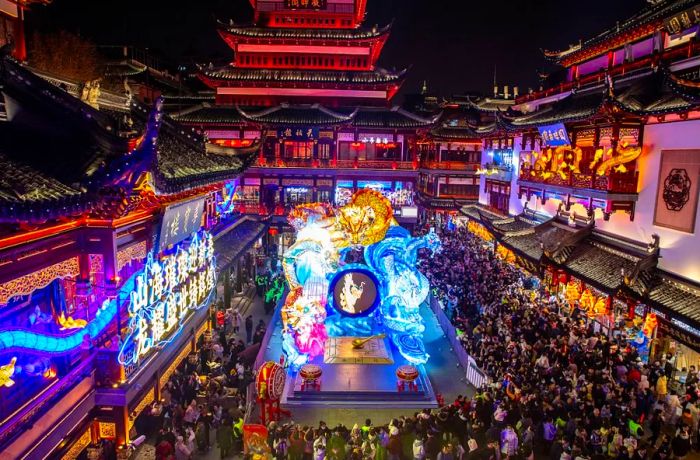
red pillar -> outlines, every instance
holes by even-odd
[[[22,62],[27,61],[26,45],[24,25],[24,13],[22,8],[18,4],[17,9],[17,14],[16,31],[14,39],[15,41],[15,46],[14,55],[16,59]]]

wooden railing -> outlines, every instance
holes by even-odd
[[[447,170],[470,171],[475,171],[479,168],[480,164],[473,162],[445,161],[425,161],[421,163],[421,168],[427,169],[438,170]]]
[[[546,179],[542,177],[540,172],[536,172],[534,176],[531,169],[522,169],[519,180],[523,181],[547,184],[549,185],[598,190],[616,193],[637,193],[637,189],[639,176],[638,172],[616,173],[612,173],[604,176],[600,176],[596,174],[570,174],[565,178],[555,173]]]
[[[414,170],[418,168],[416,163],[408,161],[378,160],[343,160],[321,159],[300,159],[296,158],[286,159],[271,159],[259,158],[256,162],[254,166],[264,168],[309,168],[316,169],[320,168],[335,169],[369,169],[392,170]]]

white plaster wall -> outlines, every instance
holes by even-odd
[[[609,221],[604,221],[600,211],[596,211],[596,227],[602,230],[642,242],[651,241],[651,235],[655,233],[660,236],[661,254],[660,267],[675,274],[700,282],[700,210],[696,218],[695,234],[689,234],[653,225],[655,203],[659,179],[660,155],[661,150],[680,149],[700,149],[700,120],[647,125],[644,134],[644,149],[639,161],[640,178],[639,189],[639,198],[637,203],[634,221],[630,221],[629,215],[619,212],[612,214]],[[558,200],[548,200],[544,207],[534,196],[530,202],[530,207],[551,215],[555,213],[559,204]],[[517,185],[514,178],[513,192],[511,199],[511,212],[515,214],[522,212],[525,199],[517,200]],[[575,204],[572,209],[581,215],[586,213],[585,207]]]

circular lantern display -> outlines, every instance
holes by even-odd
[[[283,393],[286,375],[283,367],[276,362],[268,361],[263,364],[258,371],[256,378],[256,391],[259,399],[274,400],[279,400]]]
[[[366,316],[373,312],[378,306],[380,302],[380,298],[378,288],[379,282],[375,274],[367,268],[362,268],[355,266],[340,271],[334,276],[330,283],[329,290],[329,299],[331,299],[332,305],[342,316],[357,317]]]

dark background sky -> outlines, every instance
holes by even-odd
[[[540,49],[560,49],[601,32],[646,6],[646,0],[368,0],[367,27],[376,24],[383,25],[395,19],[394,27],[379,64],[388,69],[412,67],[402,92],[415,92],[423,80],[427,80],[431,92],[445,95],[474,91],[487,93],[491,91],[494,68],[496,64],[499,85],[519,85],[522,91],[537,84],[536,70],[546,65]],[[55,0],[49,7],[34,7],[28,18],[28,30],[47,30],[63,28],[76,32],[98,44],[127,44],[147,47],[177,62],[181,60],[201,62],[223,62],[231,58],[232,53],[215,32],[215,18],[234,18],[238,23],[252,19],[252,8],[247,0],[197,0],[188,2],[167,0]]]

